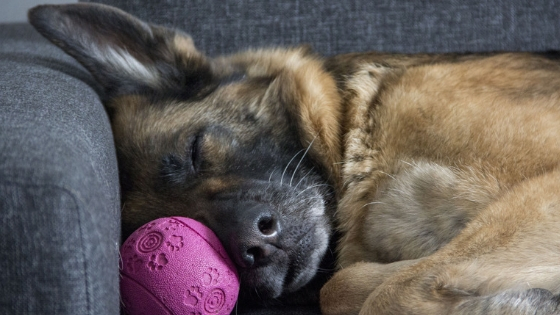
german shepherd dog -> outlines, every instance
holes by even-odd
[[[560,63],[544,55],[523,54],[453,55],[404,55],[369,53],[320,58],[306,48],[251,50],[225,57],[209,58],[196,49],[190,37],[179,31],[148,24],[114,8],[92,4],[40,6],[30,10],[29,19],[38,31],[85,66],[103,88],[104,102],[110,114],[121,171],[124,204],[122,216],[124,236],[148,221],[162,216],[181,215],[199,220],[215,231],[239,269],[243,289],[272,299],[300,290],[316,276],[334,230],[338,232],[336,273],[320,290],[321,310],[328,314],[560,314]]]

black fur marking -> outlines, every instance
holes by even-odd
[[[163,180],[164,184],[179,185],[185,183],[188,173],[186,163],[183,159],[174,154],[170,154],[163,157],[161,162],[160,171],[160,175]]]

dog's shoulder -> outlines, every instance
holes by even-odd
[[[556,165],[560,147],[556,139],[560,117],[559,93],[560,89],[560,64],[552,58],[538,54],[514,53],[471,55],[393,55],[369,53],[337,56],[326,61],[326,67],[333,74],[342,93],[345,113],[344,130],[344,150],[342,176],[345,185],[338,209],[338,217],[342,231],[350,235],[358,222],[364,222],[368,209],[365,205],[380,198],[376,193],[394,177],[399,177],[401,162],[428,161],[439,167],[455,167],[480,170],[499,181],[504,188]],[[405,190],[391,201],[408,199],[422,204],[422,208],[429,208],[431,203],[413,197],[426,186],[419,186],[418,190]],[[417,181],[429,183],[444,173],[418,172]],[[474,187],[477,191],[496,188],[486,182],[468,185],[467,191]],[[340,257],[351,256],[348,252],[358,252],[345,248]],[[407,183],[413,179],[405,177]],[[519,152],[520,146],[526,150]]]
[[[528,72],[542,70],[546,69],[551,70],[558,70],[560,66],[560,52],[556,51],[549,51],[532,53],[522,52],[516,52],[456,53],[410,54],[377,52],[376,51],[361,53],[350,53],[333,56],[325,60],[325,67],[337,80],[341,84],[345,83],[354,76],[373,66],[390,70],[400,72],[421,67],[425,69],[437,70],[438,66],[461,66],[467,64],[474,70],[485,68],[489,65],[493,65],[491,69],[500,68],[523,70]]]

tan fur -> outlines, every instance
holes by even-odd
[[[345,83],[348,129],[345,140],[342,180],[344,185],[337,213],[342,239],[339,244],[339,263],[343,270],[328,283],[322,291],[323,311],[327,314],[371,314],[452,314],[456,306],[474,296],[487,295],[510,289],[545,288],[556,294],[560,293],[560,174],[558,170],[560,151],[560,68],[556,63],[526,55],[505,54],[487,58],[413,66],[381,66],[363,61]],[[441,242],[442,250],[418,251],[413,237],[424,229],[444,230],[437,221],[442,216],[461,213],[466,225],[464,230],[450,230],[451,242]],[[394,273],[390,272],[382,282],[369,279],[392,265],[354,264],[361,261],[384,262],[425,257]],[[339,292],[360,297],[356,299],[336,299]],[[399,253],[387,259],[382,255],[391,251]],[[422,217],[428,217],[426,226],[422,226]],[[384,244],[382,236],[393,237]],[[400,215],[412,223],[396,219]],[[370,294],[364,299],[364,289]],[[411,232],[409,239],[402,235]]]

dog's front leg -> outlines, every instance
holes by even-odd
[[[505,193],[496,201],[480,212],[455,239],[435,253],[410,266],[403,268],[388,278],[368,296],[360,312],[361,315],[412,314],[438,315],[481,314],[489,315],[506,314],[560,314],[560,231],[560,168],[525,180]]]
[[[337,272],[321,290],[321,308],[324,315],[351,315],[358,314],[368,296],[388,278],[405,267],[415,263],[419,260],[408,260],[388,264],[370,263],[357,263],[341,270]]]
[[[470,292],[463,291],[447,282],[447,275],[445,271],[441,272],[444,264],[431,256],[405,268],[401,268],[394,273],[386,276],[385,280],[376,287],[371,289],[358,310],[344,314],[377,315],[384,315],[393,314],[397,315],[418,314],[432,315],[445,314],[452,314],[453,307],[459,302],[471,296]],[[356,273],[355,278],[360,276]],[[362,278],[366,275],[362,274]]]
[[[440,314],[451,315],[560,315],[560,294],[555,294],[548,290],[539,288],[525,289],[515,288],[487,295],[480,295],[476,292],[470,291],[463,291],[450,284],[452,281],[445,284],[441,282],[441,273],[435,273],[424,277],[411,276],[406,279],[399,275],[400,280],[395,282],[390,280],[383,283],[367,297],[360,310],[347,310],[348,312],[338,314],[380,315],[391,314],[399,315],[416,314],[436,315]]]

